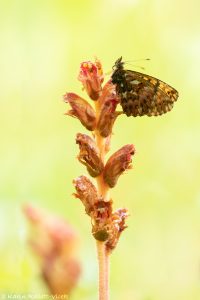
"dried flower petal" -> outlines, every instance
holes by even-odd
[[[89,179],[85,176],[81,176],[73,180],[73,181],[77,194],[74,195],[81,200],[85,208],[85,210],[88,215],[94,210],[94,206],[98,201],[98,196],[96,187],[95,187]]]
[[[92,216],[94,220],[98,223],[103,223],[107,222],[107,220],[111,217],[112,213],[112,202],[110,199],[109,201],[99,200],[95,205],[94,210]]]
[[[115,186],[120,175],[126,170],[131,168],[130,162],[131,163],[132,162],[131,157],[135,152],[134,146],[131,144],[129,144],[124,146],[112,155],[107,162],[106,165],[104,169],[103,176],[105,181],[111,188]]]
[[[127,209],[123,208],[116,210],[112,215],[112,220],[110,228],[110,233],[108,241],[106,242],[106,246],[108,250],[113,250],[116,246],[118,242],[120,236],[122,232],[127,226],[125,225],[125,221],[129,214],[128,213]]]
[[[95,63],[89,62],[91,61],[85,62],[84,62],[81,64],[80,71],[78,78],[81,81],[89,96],[92,100],[97,100],[99,97],[101,93],[102,89],[101,85],[103,81],[103,74],[102,67],[100,61],[96,60]]]
[[[96,123],[96,117],[95,112],[91,105],[85,100],[74,93],[66,93],[64,96],[64,100],[67,104],[68,102],[72,108],[72,110],[69,110],[66,114],[71,116],[74,117],[78,118],[83,125],[84,126],[89,130],[93,131],[95,129]]]
[[[99,175],[102,171],[104,166],[99,154],[99,151],[94,140],[89,136],[85,134],[78,133],[76,139],[76,143],[79,144],[80,154],[79,152],[78,158],[80,162],[86,166],[89,173],[92,177],[95,177]]]
[[[112,201],[107,201],[99,200],[95,205],[93,212],[92,212],[91,216],[94,221],[92,231],[94,238],[100,241],[105,241],[108,239],[109,235],[109,225],[112,214]]]
[[[98,121],[97,128],[99,131],[100,135],[104,137],[108,137],[112,132],[112,128],[114,123],[116,119],[122,112],[116,112],[116,108],[118,103],[119,103],[119,99],[117,98],[115,88],[111,81],[108,81],[104,86],[103,88],[101,98],[100,96],[99,101],[101,109]]]
[[[118,95],[117,97],[115,85],[112,84],[111,80],[109,80],[103,87],[101,95],[98,101],[99,101],[100,105],[100,106],[104,105],[102,104],[108,100],[112,99],[116,99],[116,102],[120,103],[120,99],[118,99]]]
[[[116,112],[115,110],[118,103],[117,101],[116,103],[116,99],[110,99],[110,100],[105,102],[101,110],[97,126],[97,128],[99,132],[102,137],[107,137],[112,134],[112,130],[114,123],[116,119],[121,113],[122,112]]]

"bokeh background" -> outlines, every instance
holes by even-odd
[[[97,299],[97,271],[95,243],[90,234],[90,222],[80,203],[71,196],[73,192],[72,179],[86,173],[84,167],[79,164],[75,158],[78,152],[74,139],[77,132],[86,132],[77,120],[64,116],[68,108],[62,101],[62,95],[67,91],[72,91],[86,97],[77,78],[80,62],[98,57],[102,62],[106,72],[110,71],[116,59],[122,55],[125,61],[150,57],[150,62],[142,61],[134,63],[145,67],[146,73],[161,79],[176,88],[181,95],[172,112],[157,118],[134,118],[120,117],[115,125],[111,153],[126,143],[133,143],[138,151],[133,160],[134,169],[120,178],[118,186],[111,192],[115,207],[125,206],[130,210],[129,227],[123,235],[111,259],[111,299],[142,300],[200,300],[200,98],[199,70],[200,66],[200,22],[199,18],[200,6],[199,1],[163,0],[107,0],[97,1],[9,0],[0,2],[0,137],[0,293],[39,293],[44,291],[36,261],[26,245],[27,229],[21,206],[24,202],[29,201],[67,219],[81,235],[80,258],[83,265],[83,273],[72,299],[83,300]]]

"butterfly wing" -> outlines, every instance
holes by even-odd
[[[116,90],[120,98],[120,102],[123,109],[127,116],[141,116],[145,115],[150,116],[154,116],[161,115],[171,110],[175,101],[177,100],[178,96],[178,92],[173,88],[164,82],[158,79],[148,75],[138,72],[130,70],[120,70],[120,81],[116,85]]]

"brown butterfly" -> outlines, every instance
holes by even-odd
[[[122,108],[124,113],[128,116],[141,116],[145,115],[150,116],[156,116],[161,115],[169,111],[173,108],[174,103],[178,97],[178,92],[173,88],[164,82],[151,76],[138,72],[131,70],[124,70],[124,63],[121,56],[115,63],[113,67],[113,73],[111,77],[112,83],[116,85],[116,92],[119,97]]]

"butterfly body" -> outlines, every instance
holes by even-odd
[[[116,92],[120,100],[120,103],[124,112],[128,116],[141,116],[145,115],[150,116],[156,116],[161,115],[171,110],[175,101],[177,100],[178,96],[178,92],[173,88],[167,84],[160,80],[151,76],[138,72],[131,70],[124,70],[124,64],[122,61],[122,57],[120,57],[115,63],[113,67],[113,73],[111,77],[112,82],[116,87]]]

